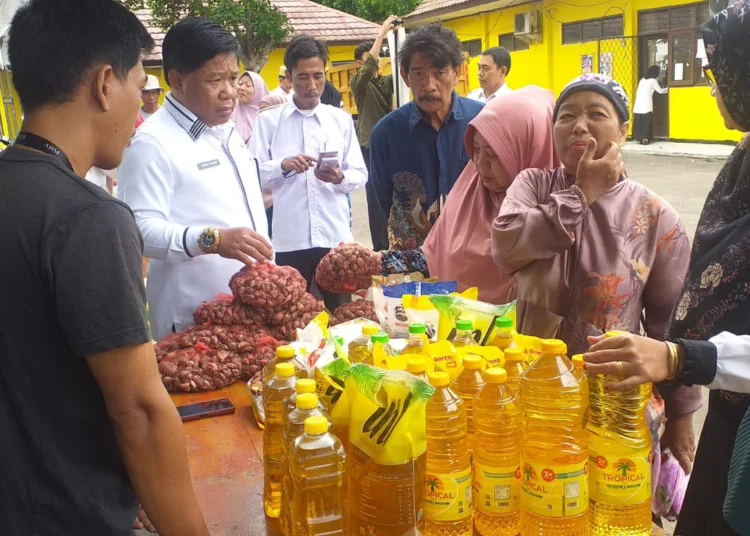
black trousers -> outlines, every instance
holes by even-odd
[[[632,133],[633,139],[639,142],[645,140],[653,141],[653,113],[648,113],[646,114],[634,114],[634,121]]]
[[[315,283],[315,272],[319,263],[322,259],[330,250],[329,248],[312,248],[312,249],[289,252],[276,252],[276,264],[282,266],[290,266],[298,270],[308,283],[308,292],[313,293],[316,288],[325,303],[326,307],[332,314],[338,306],[351,301],[351,296],[332,293],[319,288]]]
[[[378,203],[375,191],[375,187],[370,177],[366,185],[366,194],[368,207],[369,225],[374,251],[383,251],[389,249],[388,230],[388,223],[387,218],[383,215]],[[370,149],[365,147],[361,147],[362,152],[369,175],[370,167]]]

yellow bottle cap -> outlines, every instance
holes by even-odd
[[[448,374],[444,372],[435,372],[435,373],[428,375],[429,382],[432,386],[437,387],[442,387],[450,385],[450,378]]]
[[[612,338],[626,335],[629,333],[622,331],[609,331],[605,333],[605,338]]]
[[[542,340],[541,349],[543,354],[553,354],[562,355],[564,350],[564,344],[562,341],[553,339]]]
[[[584,367],[584,359],[583,354],[577,354],[573,356],[572,356],[571,360],[575,368],[579,369],[583,369]]]
[[[276,350],[276,357],[282,359],[290,359],[295,356],[295,352],[293,348],[289,346],[279,346]]]
[[[314,379],[309,379],[303,378],[305,379],[300,379],[296,382],[295,387],[297,394],[308,393],[316,393],[316,383]]]
[[[282,378],[286,378],[294,376],[295,372],[295,368],[293,364],[288,362],[283,363],[278,363],[275,368],[276,377],[277,376]]]
[[[309,410],[317,407],[318,403],[318,398],[316,394],[312,393],[305,393],[297,395],[296,404],[297,409]]]
[[[426,364],[425,359],[421,358],[412,358],[407,361],[407,371],[410,373],[415,375],[424,373],[426,370]]]
[[[496,384],[504,384],[507,380],[507,373],[505,369],[497,367],[495,367],[486,370],[484,374],[485,380],[487,383]]]
[[[481,357],[473,354],[468,354],[463,357],[463,368],[470,370],[476,370],[481,369],[482,359]]]
[[[378,326],[371,325],[367,325],[362,328],[362,334],[367,336],[371,336],[379,332],[380,330]]]
[[[523,349],[519,348],[507,348],[503,353],[506,361],[522,361],[525,359],[525,355]]]
[[[310,417],[305,420],[305,432],[310,435],[320,435],[325,433],[328,431],[329,425],[328,420],[324,417],[316,416],[314,417]]]

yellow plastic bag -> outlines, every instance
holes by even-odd
[[[443,372],[447,373],[452,381],[458,376],[461,363],[455,348],[451,342],[447,341],[441,341],[430,345],[429,352],[434,372]]]
[[[426,404],[434,392],[433,388],[409,373],[401,371],[386,371],[362,364],[354,364],[346,379],[346,390],[350,403],[348,467],[349,480],[348,484],[349,530],[350,534],[383,534],[391,536],[404,536],[424,533],[423,509],[426,472]]]
[[[513,332],[513,339],[516,347],[523,349],[525,356],[526,362],[530,364],[542,355],[541,349],[542,341],[539,337],[528,336]]]
[[[479,346],[486,346],[492,333],[497,319],[503,317],[510,317],[515,322],[516,302],[500,305],[494,305],[464,297],[460,295],[453,295],[449,296],[430,296],[430,300],[439,313],[438,337],[439,341],[447,340],[452,341],[455,334],[455,322],[460,319],[471,320],[474,325],[474,337]]]

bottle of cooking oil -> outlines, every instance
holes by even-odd
[[[435,391],[426,408],[427,466],[424,513],[425,517],[425,536],[473,536],[473,511],[472,472],[470,459],[467,449],[467,423],[465,406],[461,398],[449,388],[450,379],[447,373],[438,372],[428,376]]]
[[[286,418],[290,412],[297,408],[296,403],[298,395],[306,393],[316,393],[316,384],[315,380],[308,378],[298,379],[295,384],[295,391],[284,403],[284,417]]]
[[[359,363],[373,364],[371,348],[372,344],[371,340],[373,335],[377,334],[379,331],[378,327],[374,325],[365,325],[362,329],[361,336],[349,343],[348,349],[349,351],[349,360],[352,364]]]
[[[427,363],[426,358],[415,358],[408,359],[407,364],[407,371],[422,380],[428,382],[427,367]]]
[[[388,334],[383,332],[379,332],[372,336],[372,346],[373,362],[376,367],[387,369],[388,367],[388,359],[394,356],[393,350],[390,345],[390,338]]]
[[[585,363],[583,354],[576,354],[571,357],[571,361],[573,365],[575,372],[583,378],[585,374],[584,367]],[[589,397],[591,394],[589,391]]]
[[[507,372],[501,368],[490,368],[485,373],[486,384],[475,400],[474,417],[476,432],[476,446],[474,452],[474,482],[475,528],[483,536],[518,536],[520,529],[520,476],[521,405],[515,393],[507,386]]]
[[[291,503],[294,491],[289,462],[292,447],[295,440],[304,433],[305,421],[310,417],[318,416],[328,418],[327,414],[320,409],[317,395],[313,393],[303,393],[296,397],[295,409],[289,413],[282,426],[282,441],[283,449],[281,505],[280,522],[282,533],[286,536],[291,536],[292,532],[291,521]],[[297,385],[301,382],[306,380],[298,380]]]
[[[306,419],[304,426],[304,434],[295,440],[290,455],[290,462],[294,493],[291,505],[292,534],[303,536],[348,536],[347,495],[347,471],[346,454],[338,438],[328,432],[329,422],[325,417],[316,416]]]
[[[506,317],[502,317],[495,320],[495,333],[494,337],[488,345],[500,348],[503,352],[509,348],[516,347],[512,337],[513,323],[513,319]]]
[[[507,387],[511,389],[514,393],[518,393],[518,389],[520,377],[528,367],[523,349],[511,347],[504,350],[505,364],[505,369],[507,373]]]
[[[283,449],[282,432],[284,405],[284,401],[295,392],[295,367],[291,362],[276,364],[276,373],[272,380],[264,385],[263,397],[265,416],[265,429],[263,437],[264,467],[264,507],[266,515],[270,517],[279,517],[281,504],[282,470]]]
[[[544,340],[541,349],[542,354],[520,378],[519,392],[523,413],[523,431],[521,443],[521,535],[566,536],[587,536],[589,496],[588,479],[588,452],[585,425],[588,392],[587,385],[576,373],[570,360],[564,356],[564,346],[560,340]]]
[[[409,341],[400,354],[404,355],[411,354],[421,354],[425,353],[426,345],[426,325],[423,323],[412,323],[409,327]]]
[[[453,382],[451,388],[462,400],[466,409],[467,419],[467,447],[469,451],[473,451],[475,443],[475,427],[473,419],[473,413],[474,399],[485,386],[485,381],[481,370],[482,362],[482,357],[472,354],[468,354],[463,357],[463,370]]]
[[[454,347],[459,348],[459,347],[478,346],[473,336],[473,322],[470,320],[457,320],[455,324],[456,333],[452,342]]]
[[[647,536],[651,534],[651,467],[649,460],[651,445],[651,437],[647,424],[646,413],[652,390],[651,384],[645,384],[625,393],[605,391],[604,384],[617,378],[586,373],[589,389],[589,408],[588,431],[590,468],[590,527],[592,536]],[[621,335],[615,331],[605,334],[610,337]]]
[[[277,364],[285,362],[291,362],[295,368],[295,376],[300,379],[307,378],[310,376],[304,366],[295,359],[295,350],[289,346],[279,346],[276,350],[275,358],[266,365],[263,370],[263,378],[264,382],[270,381],[274,376]]]

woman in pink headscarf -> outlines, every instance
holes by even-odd
[[[280,95],[276,95],[271,93],[263,97],[260,102],[260,110],[262,111],[267,108],[277,106],[288,102],[288,100]]]
[[[251,137],[255,120],[260,110],[260,105],[261,101],[269,92],[267,85],[257,73],[249,71],[245,71],[238,81],[238,95],[237,104],[232,117],[236,124],[237,130],[244,142],[248,145]]]

